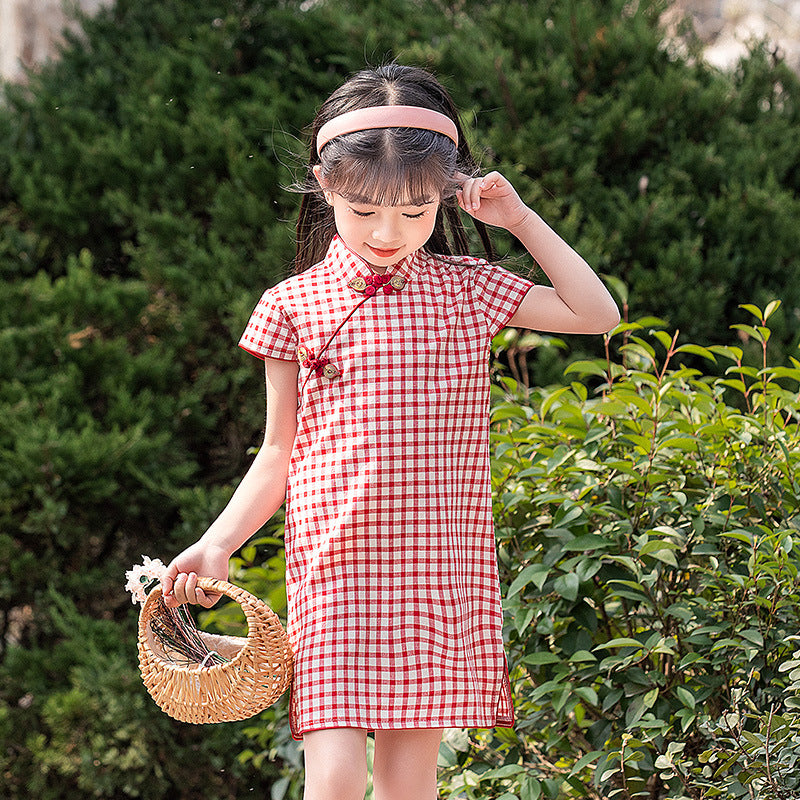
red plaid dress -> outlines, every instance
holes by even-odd
[[[337,727],[378,729],[511,726],[513,713],[502,641],[502,612],[491,510],[488,426],[490,340],[508,321],[532,284],[528,280],[479,259],[434,257],[418,251],[390,269],[391,283],[379,283],[367,265],[335,237],[322,263],[269,289],[260,299],[239,344],[255,356],[302,361],[298,381],[298,428],[291,458],[287,490],[286,534],[288,631],[296,659],[290,704],[291,729],[297,739],[310,730]]]

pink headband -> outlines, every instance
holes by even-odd
[[[376,106],[355,110],[339,115],[323,125],[317,134],[317,154],[332,139],[345,134],[363,130],[394,127],[403,127],[430,130],[445,135],[458,145],[458,135],[456,125],[451,118],[434,110],[416,106],[391,105],[387,106]]]

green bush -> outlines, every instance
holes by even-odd
[[[796,234],[800,221],[800,79],[766,47],[758,48],[727,75],[704,64],[698,44],[689,34],[682,45],[666,42],[658,21],[665,3],[601,3],[509,2],[475,4],[453,33],[440,41],[416,44],[412,49],[452,82],[479,147],[486,147],[485,164],[503,168],[528,201],[597,268],[625,281],[633,308],[662,317],[688,341],[727,342],[727,324],[747,321],[737,305],[745,298],[763,305],[780,296],[786,313],[773,321],[776,351],[792,352],[798,341],[797,310],[800,306]],[[547,384],[559,380],[557,370],[538,371],[533,382]]]
[[[677,773],[685,783],[689,779],[702,791],[704,797],[745,798],[757,797],[766,800],[794,800],[800,796],[800,715],[798,711],[800,704],[800,650],[796,650],[791,659],[781,664],[780,671],[789,673],[784,699],[766,709],[758,705],[741,688],[734,693],[732,707],[717,720],[709,721],[703,726],[703,731],[714,745],[694,759],[684,759],[685,744],[677,742],[668,745],[667,753],[656,760],[656,766],[665,770],[664,778],[668,780]],[[796,647],[798,637],[788,637]]]
[[[264,797],[279,774],[278,763],[251,764],[232,756],[248,744],[243,731],[248,722],[223,725],[186,725],[175,722],[160,711],[144,689],[135,660],[135,634],[109,621],[90,619],[78,613],[73,604],[52,591],[50,619],[61,640],[52,647],[12,648],[0,669],[0,699],[21,698],[17,702],[0,704],[0,781],[4,798],[40,798],[44,800],[62,800],[68,797],[140,797],[166,800],[176,796],[201,796],[218,800],[232,800],[254,790]]]
[[[449,748],[448,796],[523,798],[709,798],[708,756],[731,739],[720,727],[747,697],[753,720],[741,718],[746,739],[759,735],[758,713],[780,719],[787,706],[787,678],[780,665],[789,658],[800,619],[800,581],[795,548],[800,530],[800,361],[772,367],[767,359],[768,317],[778,306],[775,302],[763,312],[747,305],[756,320],[745,332],[762,342],[765,361],[760,368],[743,366],[741,347],[681,345],[653,319],[619,326],[613,337],[621,339],[622,364],[598,360],[573,363],[567,372],[585,380],[555,389],[526,391],[506,377],[495,387],[493,480],[501,572],[505,585],[506,632],[518,720],[514,732],[476,733],[468,747]],[[712,377],[680,363],[689,356],[727,364],[724,377]],[[742,781],[751,769],[737,752],[728,753],[727,770]]]

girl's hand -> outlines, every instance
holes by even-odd
[[[164,603],[169,607],[174,608],[184,603],[198,604],[207,608],[215,604],[221,596],[217,593],[208,593],[197,587],[198,576],[227,580],[229,555],[225,550],[213,545],[207,545],[201,539],[177,556],[168,566],[162,583]]]
[[[486,224],[503,228],[512,232],[523,225],[531,210],[525,205],[510,182],[500,172],[494,171],[483,177],[470,178],[462,173],[457,173],[456,178],[461,181],[461,186],[456,195],[460,207],[476,219]]]

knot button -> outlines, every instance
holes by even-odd
[[[394,289],[398,291],[403,289],[406,284],[406,279],[399,275],[391,276],[389,283]]]

